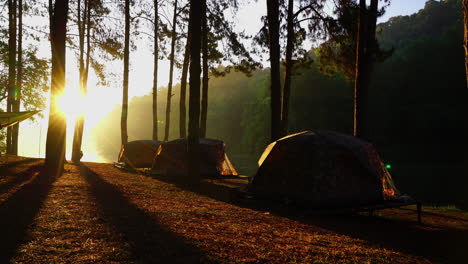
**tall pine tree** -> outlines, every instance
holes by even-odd
[[[464,40],[465,58],[465,67],[466,71],[467,83],[468,85],[468,0],[463,0],[463,11],[464,29]]]
[[[50,177],[54,178],[60,176],[63,171],[66,144],[66,116],[59,110],[57,103],[58,98],[64,92],[65,86],[66,44],[66,31],[69,5],[68,0],[56,0],[51,16],[50,36],[51,40],[52,56],[51,89],[51,94],[49,120],[46,144],[46,148],[45,165]]]
[[[270,96],[271,118],[271,141],[274,141],[280,138],[281,132],[281,95],[280,72],[280,50],[279,37],[280,31],[279,8],[279,0],[267,0],[267,10],[268,32],[269,45],[270,65],[270,75],[271,81],[270,88],[271,98]]]
[[[13,112],[19,112],[20,110],[22,88],[23,68],[23,49],[22,45],[23,37],[23,0],[18,0],[18,35],[17,58],[17,68],[16,85],[13,96],[13,101],[12,108]],[[13,126],[12,133],[11,154],[18,155],[18,149],[19,127],[19,123]]]
[[[190,64],[190,74],[189,83],[190,87],[189,100],[189,117],[188,140],[188,152],[189,156],[188,165],[188,172],[190,181],[195,182],[199,180],[200,175],[199,152],[199,137],[200,103],[200,78],[201,70],[200,63],[201,29],[201,20],[202,0],[190,0],[190,27],[189,29],[191,33],[190,45],[190,55],[191,59]]]
[[[128,116],[128,94],[129,72],[129,56],[130,34],[130,0],[125,0],[125,5],[124,9],[125,17],[125,29],[124,52],[124,61],[123,84],[123,93],[122,102],[121,125],[121,144],[123,145],[127,143],[128,141],[127,118]]]
[[[9,49],[8,53],[9,57],[8,85],[7,110],[7,112],[12,112],[15,98],[16,86],[16,17],[16,10],[17,0],[8,0],[9,20],[9,43],[8,45]],[[13,154],[12,141],[12,127],[7,127],[7,153]]]
[[[153,123],[152,140],[158,140],[158,126],[157,103],[157,96],[158,66],[159,50],[158,41],[159,33],[158,35],[159,27],[159,20],[158,5],[158,1],[154,0],[154,24],[153,22],[154,30],[153,42],[154,48],[154,62],[153,81],[152,95],[153,97],[152,103],[153,119]]]
[[[173,79],[173,74],[175,55],[175,46],[177,38],[177,30],[176,32],[177,25],[177,21],[178,13],[177,8],[178,0],[174,0],[174,11],[173,16],[172,31],[171,50],[169,59],[170,61],[169,78],[167,98],[166,113],[165,128],[165,132],[164,141],[168,141],[169,137],[170,118],[171,106],[172,91]]]

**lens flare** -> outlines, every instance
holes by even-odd
[[[61,112],[68,118],[75,118],[80,115],[84,113],[85,107],[86,102],[85,101],[84,95],[81,93],[76,89],[66,89],[65,93],[62,94],[57,100],[57,104]]]

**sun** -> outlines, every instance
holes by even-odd
[[[68,119],[74,120],[78,116],[83,114],[86,108],[86,101],[84,95],[77,90],[79,89],[66,88],[64,93],[58,98],[57,103],[60,110]]]

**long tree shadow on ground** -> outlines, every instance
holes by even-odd
[[[344,235],[366,241],[373,245],[430,259],[434,261],[445,263],[465,263],[468,258],[468,232],[465,228],[460,230],[452,228],[424,224],[425,219],[436,216],[448,222],[456,220],[463,222],[466,226],[466,219],[423,212],[423,225],[417,225],[417,214],[414,210],[413,220],[380,216],[370,216],[354,213],[348,213],[337,215],[311,215],[312,211],[303,204],[299,206],[287,205],[280,201],[248,199],[240,198],[241,194],[238,190],[221,185],[210,184],[208,180],[196,186],[188,186],[181,181],[163,177],[156,177],[156,179],[175,184],[184,189],[221,201],[258,211],[267,211],[282,217],[289,218],[307,224],[320,227]],[[407,213],[411,210],[401,210]]]
[[[8,162],[8,157],[3,157],[1,161],[0,162],[0,171],[2,174],[0,175],[7,175],[5,174],[9,169],[13,168],[31,163],[37,162],[41,160],[40,159],[32,158],[22,158],[24,159]]]
[[[139,262],[144,263],[195,263],[206,262],[204,255],[200,250],[186,242],[180,237],[161,226],[156,218],[150,216],[127,200],[118,189],[111,184],[103,180],[102,177],[87,167],[82,164],[81,171],[90,186],[90,192],[95,197],[98,204],[98,208],[117,230],[122,233],[128,241],[135,259]]]
[[[444,263],[465,263],[468,259],[468,231],[441,227],[424,224],[424,214],[423,216],[423,225],[418,225],[416,221],[379,217],[371,217],[363,215],[346,215],[342,216],[327,216],[303,218],[300,220],[305,223],[321,227],[351,237],[367,241],[374,245],[383,247],[406,253],[431,259],[431,260]]]
[[[11,176],[11,180],[0,184],[0,193],[6,192],[15,186],[20,185],[20,184],[29,180],[34,176],[36,172],[40,170],[43,165],[42,163],[37,163],[39,164],[33,164],[25,170],[18,173],[15,173],[7,168],[0,167],[0,175],[7,175]]]
[[[41,166],[34,166],[28,171],[34,179],[30,182],[22,186],[23,187],[10,196],[4,203],[0,204],[0,225],[2,229],[2,236],[0,240],[0,263],[9,263],[18,248],[27,238],[27,229],[33,222],[51,188],[52,182],[45,171]]]

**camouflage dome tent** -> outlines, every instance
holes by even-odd
[[[165,174],[168,176],[183,176],[188,174],[188,156],[187,139],[178,139],[164,143],[159,148],[157,154],[154,158],[152,169],[152,173],[159,174]],[[225,152],[225,145],[223,141],[212,139],[200,139],[199,144],[200,142],[200,174],[205,177],[217,177],[221,175],[227,175],[238,176],[237,172],[230,161]]]
[[[148,140],[135,140],[137,141],[132,141],[122,145],[118,158],[118,162],[123,162],[127,165],[133,168],[151,168],[152,163],[153,159],[157,152],[158,148],[162,142],[158,141]]]
[[[286,197],[298,201],[304,201],[315,207],[368,205],[398,198],[399,194],[388,171],[384,166],[374,147],[369,143],[354,137],[330,131],[305,131],[287,136],[272,143],[266,148],[258,162],[259,167],[256,174],[249,183],[249,191],[270,197],[282,198]]]

